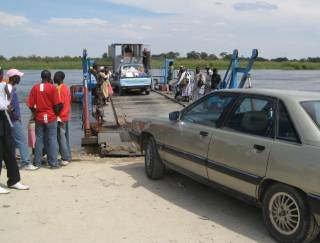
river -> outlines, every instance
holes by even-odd
[[[257,70],[252,72],[252,78],[253,86],[259,88],[286,89],[312,91],[320,91],[320,71],[293,71],[271,70]],[[24,124],[26,133],[27,133],[27,125],[30,118],[30,110],[26,107],[25,102],[32,86],[40,81],[40,70],[26,70],[28,71],[23,71],[25,74],[17,89],[19,97],[23,124]],[[70,124],[70,136],[72,147],[76,149],[79,149],[81,145],[82,129],[82,115],[81,106],[78,104],[72,104],[72,114]],[[71,85],[81,83],[82,77],[82,70],[63,70],[66,75],[65,83],[70,86]],[[159,75],[159,70],[153,70],[153,75]],[[221,76],[223,76],[224,72],[220,72]],[[52,70],[53,74],[56,70]]]

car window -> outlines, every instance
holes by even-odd
[[[306,102],[301,102],[301,104],[304,109],[310,117],[315,123],[318,127],[319,129],[320,127],[320,101],[304,101]]]
[[[222,114],[233,99],[234,95],[212,95],[203,100],[199,103],[184,112],[182,116],[181,120],[187,122],[199,124],[210,126],[215,126],[217,121],[221,116]]]
[[[281,101],[279,102],[278,111],[278,129],[277,138],[280,139],[295,142],[299,142],[299,139],[296,131],[291,120],[286,108],[283,102]]]
[[[274,100],[265,98],[258,98],[248,97],[243,99],[233,112],[231,114],[228,120],[225,125],[226,128],[245,133],[255,135],[267,137],[272,137],[273,132],[274,114]]]

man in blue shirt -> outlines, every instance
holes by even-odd
[[[14,87],[20,83],[20,77],[24,74],[15,69],[10,69],[7,73],[9,80],[8,87],[10,94],[10,105],[11,109],[10,115],[13,125],[13,135],[16,147],[19,150],[21,158],[20,163],[21,161],[21,168],[28,170],[37,170],[39,167],[34,166],[31,161],[28,145],[23,129],[20,112],[19,102],[17,94],[16,87]]]
[[[3,76],[3,71],[0,66],[0,174],[2,167],[2,160],[4,160],[7,170],[7,175],[8,179],[7,183],[8,187],[20,190],[28,190],[29,188],[28,186],[24,185],[20,182],[21,179],[15,156],[14,145],[14,141],[12,135],[12,123],[10,118],[8,114],[8,110],[10,110],[8,97],[10,95],[7,89],[7,84],[4,82],[2,82]],[[0,186],[0,194],[6,194],[10,192],[10,191]]]

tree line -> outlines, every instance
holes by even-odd
[[[188,59],[199,60],[230,60],[232,56],[232,54],[225,52],[221,52],[221,53],[217,55],[212,53],[193,51],[191,51],[186,54],[186,58]],[[269,59],[267,58],[261,57],[257,57],[256,61],[263,61],[261,62],[267,61],[282,62],[290,61],[299,62],[312,62],[316,63],[320,62],[320,57],[310,57],[298,59],[290,59],[286,57],[278,57]],[[176,59],[181,58],[181,56],[179,52],[175,52],[171,51],[170,52],[158,54],[159,55],[152,55],[153,58],[165,58]],[[240,60],[247,60],[250,58],[242,56],[241,55]]]
[[[57,56],[51,57],[47,56],[43,57],[34,55],[28,56],[15,56],[8,58],[7,58],[2,55],[0,55],[0,61],[76,61],[81,60],[82,57],[80,56],[65,56],[61,57]]]
[[[211,53],[211,54],[203,51],[201,52],[195,51],[191,51],[186,54],[186,57],[182,57],[179,52],[169,51],[171,52],[156,54],[152,54],[152,58],[158,59],[167,58],[174,59],[185,58],[195,60],[230,60],[232,55],[232,54],[226,52],[222,52],[218,55]],[[0,61],[23,61],[46,62],[51,62],[68,61],[72,62],[73,61],[77,61],[81,60],[82,56],[56,56],[52,57],[48,56],[43,57],[34,55],[28,56],[15,56],[7,58],[0,54]],[[257,57],[257,61],[265,62],[269,61],[280,62],[292,61],[297,62],[305,62],[320,63],[320,57],[310,57],[298,59],[290,59],[286,57],[279,57],[270,59],[262,57]],[[102,60],[107,61],[111,61],[111,59],[106,52],[101,57],[93,58],[98,61]],[[239,60],[247,60],[250,58],[241,56]]]

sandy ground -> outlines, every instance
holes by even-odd
[[[261,218],[260,210],[223,194],[176,173],[170,172],[163,181],[152,181],[147,179],[144,173],[143,158],[107,158],[103,159],[88,157],[79,162],[74,162],[67,167],[57,170],[51,170],[44,168],[34,172],[22,171],[23,182],[31,186],[31,191],[18,191],[12,190],[10,195],[0,195],[0,242],[20,243],[53,242],[102,242],[173,242],[246,242],[273,242],[264,228]],[[1,176],[1,184],[5,183],[5,176]]]

